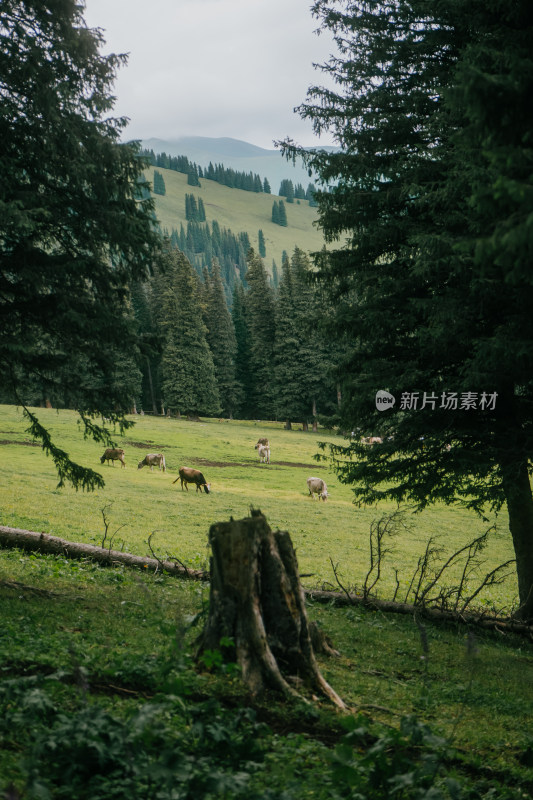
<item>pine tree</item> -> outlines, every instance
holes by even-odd
[[[195,186],[200,186],[200,184],[197,166],[194,164],[189,165],[189,170],[187,174],[187,181],[188,185]]]
[[[86,28],[81,5],[68,0],[34,3],[3,0],[0,12],[0,56],[1,98],[0,129],[2,176],[0,183],[0,383],[12,402],[19,403],[34,435],[55,463],[61,486],[67,480],[77,488],[90,490],[104,483],[94,471],[77,465],[56,446],[34,412],[25,405],[27,390],[37,382],[46,398],[69,398],[69,406],[79,409],[83,431],[97,441],[110,443],[109,435],[94,421],[104,413],[123,430],[131,424],[124,416],[132,408],[131,385],[116,381],[117,365],[139,358],[139,339],[128,299],[132,283],[147,276],[159,240],[152,226],[153,203],[148,194],[149,187],[142,174],[146,165],[134,144],[120,144],[126,121],[109,116],[114,103],[111,91],[117,69],[125,62],[125,57],[99,54],[103,40],[100,32]]]
[[[279,288],[279,274],[277,265],[275,260],[273,260],[272,263],[272,282],[275,289]]]
[[[182,253],[174,250],[166,253],[161,315],[161,323],[164,339],[161,367],[162,373],[162,391],[165,405],[170,411],[195,417],[199,415],[212,416],[220,412],[220,401],[216,383],[213,360],[206,338],[207,331],[202,321],[202,315],[196,280],[190,263]]]
[[[162,174],[156,170],[154,170],[153,183],[153,190],[155,194],[162,195],[166,195],[166,189],[164,179]]]
[[[263,192],[266,193],[271,194],[271,188],[267,178],[265,176],[263,183]]]
[[[198,198],[198,221],[201,222],[205,222],[206,220],[206,216],[204,203],[202,197]]]
[[[266,256],[266,248],[264,235],[262,229],[259,229],[258,234],[258,250],[259,254],[262,258]]]
[[[288,224],[286,210],[285,206],[284,201],[280,200],[279,203],[279,225],[282,226],[286,227]]]
[[[262,260],[251,248],[247,257],[247,267],[246,279],[249,288],[245,300],[246,315],[250,333],[250,345],[251,357],[250,362],[252,383],[251,402],[253,417],[272,419],[274,411],[272,379],[273,375],[272,359],[275,336],[275,313],[273,292],[269,284],[268,277]]]
[[[326,0],[313,6],[339,42],[339,54],[325,69],[335,77],[339,91],[314,89],[302,111],[320,127],[331,126],[342,153],[313,153],[306,162],[331,188],[316,193],[321,226],[330,242],[342,237],[348,245],[319,255],[319,278],[332,294],[334,333],[351,344],[343,369],[343,427],[394,434],[381,448],[365,450],[356,444],[335,450],[343,461],[338,470],[361,502],[410,500],[419,510],[432,502],[460,502],[481,514],[506,502],[516,559],[520,603],[519,616],[533,619],[533,500],[529,478],[533,448],[533,326],[529,220],[533,212],[529,139],[533,128],[533,108],[527,97],[533,74],[531,7],[525,0],[505,4],[499,0],[475,0],[431,6],[420,0],[383,5],[351,2],[345,12]],[[387,389],[396,399],[396,406],[380,412],[374,403],[377,389]]]
[[[279,206],[278,201],[274,201],[272,208],[272,214],[271,219],[274,224],[280,224],[279,219],[280,221]]]
[[[242,282],[238,281],[235,285],[233,293],[231,314],[234,327],[236,343],[236,353],[235,357],[236,379],[238,391],[238,417],[247,419],[252,417],[252,384],[250,334],[246,310],[245,291]]]
[[[233,321],[227,306],[221,274],[220,266],[217,259],[213,259],[211,273],[209,280],[209,290],[207,306],[207,325],[208,329],[207,340],[212,354],[216,378],[222,409],[222,414],[232,419],[242,401],[242,391],[238,385],[236,377],[236,363],[237,345]]]

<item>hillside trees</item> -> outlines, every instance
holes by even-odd
[[[237,345],[234,325],[226,302],[220,267],[217,260],[213,259],[211,272],[206,281],[207,289],[207,338],[214,364],[216,381],[219,393],[222,412],[226,417],[232,418],[240,404],[242,397],[242,390],[237,382],[236,373],[236,363]]]
[[[333,449],[341,479],[353,484],[357,500],[370,503],[383,498],[412,501],[419,510],[434,501],[460,503],[480,513],[506,505],[516,558],[521,618],[533,618],[533,501],[529,479],[533,452],[533,323],[531,150],[533,65],[531,46],[533,23],[530,2],[489,0],[436,4],[402,0],[385,5],[317,0],[312,9],[336,38],[340,52],[324,69],[336,79],[337,90],[312,87],[300,113],[312,121],[316,132],[331,129],[343,152],[307,154],[307,164],[331,187],[315,192],[326,240],[348,242],[318,256],[319,277],[333,299],[333,336],[347,336],[352,343],[343,365],[343,419],[346,428],[394,435],[384,446],[364,451],[357,443]],[[376,410],[375,397],[378,389],[387,389],[397,398],[394,410]],[[299,151],[288,142],[289,155]]]
[[[291,427],[291,421],[301,421],[306,429],[310,421],[315,428],[319,411],[324,414],[330,410],[330,402],[333,398],[331,358],[327,355],[329,348],[316,324],[321,314],[319,295],[310,280],[310,261],[302,250],[295,248],[292,258],[284,260],[276,305],[276,334],[274,352],[274,392],[277,417],[287,420],[287,427]]]
[[[116,364],[139,356],[139,343],[129,303],[129,288],[133,280],[147,276],[158,239],[152,228],[152,201],[142,175],[144,164],[134,146],[118,144],[127,120],[107,117],[114,104],[110,91],[118,68],[126,61],[124,55],[101,56],[102,35],[85,27],[81,6],[72,0],[44,0],[38,3],[4,0],[0,9],[0,66],[2,102],[0,106],[1,175],[0,188],[0,373],[5,398],[21,404],[33,434],[55,462],[61,485],[67,480],[77,488],[90,489],[104,484],[100,475],[73,463],[50,439],[49,434],[26,404],[37,385],[44,398],[55,404],[67,398],[78,408],[85,434],[110,444],[110,434],[94,420],[103,413],[123,430],[129,424],[124,415],[132,406],[131,385],[114,379]]]
[[[155,194],[164,195],[166,194],[166,188],[163,176],[161,173],[154,169],[153,182],[153,190]]]
[[[164,273],[161,277],[161,325],[163,340],[161,364],[161,385],[163,401],[167,409],[175,413],[186,414],[194,417],[216,415],[220,412],[220,401],[212,355],[206,340],[207,331],[202,320],[202,312],[194,272],[188,260],[180,251],[168,249],[164,259]]]
[[[245,297],[245,308],[250,340],[250,366],[252,383],[250,400],[252,416],[258,418],[272,418],[274,410],[273,397],[273,352],[275,337],[275,314],[274,297],[262,259],[250,248],[247,259],[248,269],[246,275],[248,290]]]

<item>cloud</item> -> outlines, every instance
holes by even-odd
[[[87,0],[86,19],[90,26],[103,28],[106,42],[103,52],[129,52],[129,65],[120,71],[115,89],[118,99],[115,113],[130,117],[129,135],[140,138],[154,136],[165,138],[184,135],[229,136],[248,140],[265,147],[272,147],[272,140],[290,136],[306,144],[314,141],[311,126],[294,113],[294,107],[304,102],[309,84],[324,82],[311,65],[313,61],[324,62],[332,49],[328,38],[313,34],[318,24],[311,15],[309,0],[168,0],[112,0]]]

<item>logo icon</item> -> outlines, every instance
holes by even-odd
[[[375,399],[376,407],[379,411],[383,411],[389,409],[393,407],[396,401],[394,396],[388,392],[384,390],[378,390]]]

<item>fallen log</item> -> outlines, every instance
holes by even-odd
[[[480,612],[471,611],[460,614],[456,611],[421,605],[417,606],[411,604],[384,600],[378,598],[336,591],[316,590],[306,590],[307,597],[318,602],[329,603],[339,606],[359,605],[371,610],[378,610],[388,613],[415,614],[433,621],[443,621],[460,622],[507,633],[515,633],[533,638],[533,625],[513,619],[486,615]]]
[[[157,572],[163,570],[172,575],[195,580],[209,581],[209,573],[205,571],[189,569],[182,565],[168,560],[163,561],[156,558],[136,556],[132,554],[88,544],[76,543],[41,532],[34,532],[22,529],[0,526],[0,546],[21,548],[27,551],[36,551],[44,553],[60,555],[69,558],[89,558],[101,564],[108,566],[120,564],[130,567]]]
[[[184,566],[168,560],[162,561],[155,558],[143,557],[86,544],[75,543],[52,535],[15,528],[0,526],[0,547],[15,547],[30,551],[57,554],[70,558],[91,558],[104,565],[111,566],[118,564],[157,572],[163,569],[171,575],[202,581],[210,581],[209,571],[188,569]],[[444,622],[460,622],[503,633],[512,633],[533,639],[533,625],[507,618],[486,615],[472,611],[460,615],[455,611],[383,600],[350,593],[312,589],[304,589],[305,596],[317,602],[333,603],[340,606],[361,605],[371,610],[404,614],[417,614],[430,620]]]

